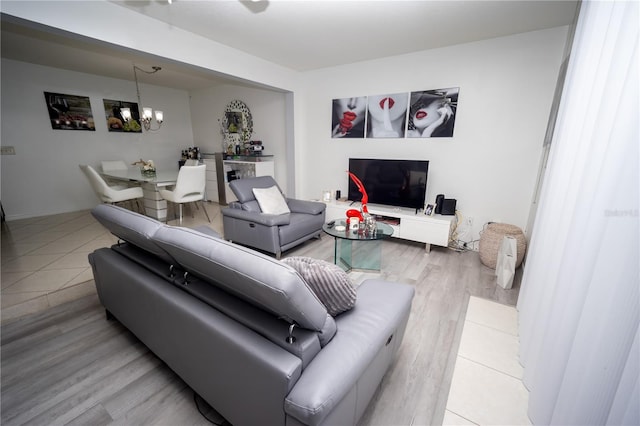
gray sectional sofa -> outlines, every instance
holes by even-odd
[[[89,255],[99,298],[109,317],[114,317],[132,332],[205,400],[233,425],[332,425],[355,424],[364,412],[399,349],[409,316],[414,290],[410,285],[369,279],[358,287],[355,307],[333,318],[300,273],[284,262],[224,240],[208,228],[194,229],[175,227],[118,207],[106,204],[97,206],[92,212],[95,218],[120,239],[114,247],[98,249]]]

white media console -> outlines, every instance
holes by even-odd
[[[425,249],[429,253],[431,244],[444,247],[448,246],[450,234],[455,221],[455,216],[446,216],[438,215],[428,216],[419,211],[416,215],[415,209],[368,204],[367,207],[370,214],[375,215],[377,219],[391,225],[394,230],[392,237],[425,243]],[[327,203],[326,216],[326,221],[346,219],[346,211],[350,209],[360,210],[360,202],[352,203],[348,201],[332,201]]]

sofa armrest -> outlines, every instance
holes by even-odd
[[[321,214],[326,208],[326,204],[321,202],[303,200],[287,198],[287,203],[291,212],[298,213],[303,213],[316,215],[317,214]]]
[[[235,219],[258,223],[259,224],[267,226],[275,226],[286,225],[290,223],[290,215],[288,214],[276,215],[253,212],[232,208],[223,208],[221,211],[224,216],[230,217]]]
[[[336,423],[357,423],[357,406],[366,407],[399,348],[410,312],[414,289],[411,285],[380,280],[367,280],[358,289],[357,301],[355,307],[335,318],[338,330],[335,336],[318,354],[303,372],[300,378],[285,400],[285,412],[304,424],[312,426],[322,424],[337,406],[341,404],[346,395],[355,390],[358,402],[350,405],[350,409],[341,411],[341,415],[351,415],[350,420],[331,418]]]

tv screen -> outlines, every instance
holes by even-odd
[[[349,171],[357,176],[363,184],[368,195],[368,204],[380,204],[401,207],[408,207],[418,209],[424,208],[429,161],[412,160],[371,159],[349,158]],[[352,201],[361,201],[362,195],[353,181],[349,178],[348,199]]]

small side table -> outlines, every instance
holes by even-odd
[[[393,228],[385,223],[376,222],[377,230],[375,234],[361,234],[356,230],[350,230],[347,226],[345,220],[339,220],[331,227],[324,223],[322,230],[326,233],[334,237],[334,263],[349,273],[352,269],[365,270],[374,270],[379,271],[381,266],[381,250],[380,241],[390,237],[393,233]],[[341,225],[345,229],[340,229]]]

